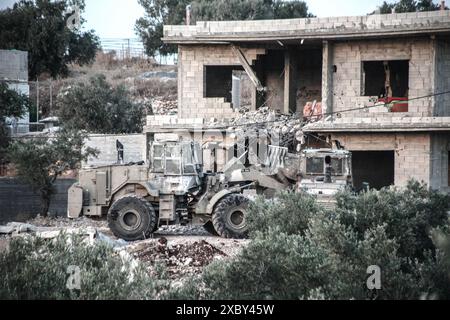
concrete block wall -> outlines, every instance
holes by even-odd
[[[31,186],[21,183],[17,178],[0,178],[0,224],[5,224],[9,222],[24,222],[37,216],[40,211],[41,205],[40,195],[32,191]],[[51,197],[49,212],[52,215],[60,217],[65,217],[67,214],[67,207],[68,189],[78,180],[72,179],[58,179],[54,185],[54,193]]]
[[[434,82],[429,80],[433,78],[434,73],[433,56],[433,40],[424,38],[411,40],[404,39],[386,40],[388,39],[369,41],[345,42],[335,43],[332,47],[333,64],[337,66],[337,71],[333,75],[332,85],[333,103],[333,111],[337,112],[362,106],[373,106],[372,97],[363,96],[363,61],[405,60],[409,60],[409,98],[425,96],[434,92]],[[431,116],[433,111],[433,98],[410,101],[408,115],[417,117],[424,116]],[[375,110],[347,113],[342,113],[343,117],[390,117],[394,115],[388,112],[387,108],[381,107]],[[323,92],[327,92],[328,88],[324,82]]]
[[[109,165],[117,163],[116,140],[119,140],[124,146],[124,163],[147,161],[146,150],[146,138],[145,134],[114,135],[105,135],[93,134],[88,137],[84,147],[89,147],[97,149],[100,152],[97,158],[92,157],[85,163],[83,163],[83,166],[98,166]]]
[[[225,102],[225,98],[205,98],[204,95],[205,84],[204,67],[208,65],[241,66],[239,59],[232,51],[231,46],[225,45],[217,45],[185,46],[179,46],[178,88],[178,106],[180,118],[216,118],[235,117],[235,112],[232,107],[231,103]],[[252,63],[256,60],[258,55],[265,54],[265,49],[244,49],[243,51],[248,61]]]
[[[431,139],[431,180],[430,185],[435,189],[450,192],[450,180],[449,182],[450,170],[449,166],[450,162],[449,160],[450,146],[450,134],[446,133],[433,133]]]
[[[436,71],[435,81],[436,93],[440,93],[450,91],[450,40],[448,39],[437,40],[436,47]],[[434,114],[436,116],[450,116],[450,94],[446,94],[444,95],[438,96],[434,99],[436,104]]]
[[[362,16],[332,17],[295,19],[273,20],[243,21],[213,21],[205,22],[201,21],[193,26],[164,26],[164,38],[169,40],[172,39],[185,39],[198,37],[207,38],[213,38],[219,36],[224,37],[228,35],[231,37],[237,37],[240,35],[256,34],[256,36],[262,36],[277,33],[294,34],[307,36],[345,34],[371,31],[372,32],[399,32],[407,30],[414,30],[440,28],[450,26],[450,10],[444,11],[420,12]]]
[[[396,141],[397,145],[395,159],[395,184],[401,186],[405,186],[409,179],[413,178],[419,181],[422,181],[431,186],[430,182],[431,148],[431,138],[430,134],[425,133],[421,134],[400,134],[396,135]]]
[[[333,138],[339,141],[347,150],[354,151],[395,151],[395,186],[406,186],[409,179],[413,178],[431,185],[431,173],[430,169],[431,161],[431,135],[428,133],[404,133],[400,134],[333,134]],[[368,170],[377,170],[377,168],[368,168]]]
[[[0,79],[4,80],[23,81],[28,81],[28,52],[13,50],[0,50]]]

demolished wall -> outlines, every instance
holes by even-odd
[[[225,97],[215,97],[209,98],[205,97],[205,80],[205,66],[234,66],[238,69],[242,68],[239,59],[232,51],[231,46],[225,45],[218,45],[184,46],[179,46],[178,93],[178,98],[179,114],[180,118],[213,118],[232,117],[236,114],[232,107],[231,101],[227,103]],[[258,54],[265,54],[265,49],[253,49],[249,48],[243,50],[246,57],[251,65],[257,58]]]

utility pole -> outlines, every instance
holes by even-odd
[[[50,94],[50,102],[49,115],[51,114],[52,108],[52,90],[53,92],[52,87],[52,81],[50,78],[49,96]]]
[[[130,39],[127,39],[128,43],[128,49],[127,54],[129,60],[131,58],[130,43]]]
[[[36,123],[39,123],[39,81],[37,78],[36,85],[36,94],[37,98],[36,103]]]

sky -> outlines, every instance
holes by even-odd
[[[94,29],[101,38],[135,38],[134,25],[136,20],[144,14],[142,7],[139,5],[137,0],[85,0],[86,5],[86,9],[83,16],[87,21],[85,25],[86,29]],[[384,0],[306,0],[309,8],[312,13],[319,17],[363,15],[375,10],[377,6],[381,4]],[[16,1],[12,0],[0,0],[0,9],[11,5]]]

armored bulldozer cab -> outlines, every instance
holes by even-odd
[[[160,195],[183,195],[190,189],[198,187],[201,183],[202,166],[199,157],[200,146],[194,142],[180,142],[169,141],[165,142],[156,142],[151,145],[148,164],[118,164],[82,169],[79,174],[79,181],[69,189],[68,217],[75,218],[82,214],[88,216],[99,216],[106,215],[108,209],[115,200],[126,194],[135,194],[145,196],[160,197]]]
[[[159,142],[152,142],[150,150],[150,172],[157,174],[163,174],[166,176],[197,175],[202,173],[202,165],[201,156],[202,154],[200,145],[196,142],[187,142],[161,141]]]
[[[334,197],[339,191],[352,186],[352,171],[351,152],[344,150],[322,149],[308,149],[302,151],[300,159],[300,170],[302,173],[299,180],[298,189],[317,196],[319,202],[327,206],[333,206],[335,202]]]

